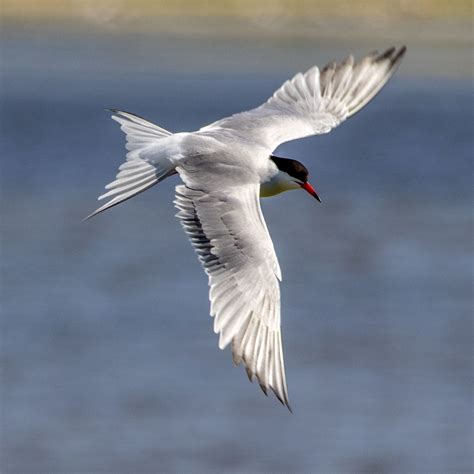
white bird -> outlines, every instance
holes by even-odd
[[[119,123],[126,136],[128,153],[114,181],[106,186],[107,192],[98,199],[111,198],[108,202],[92,213],[91,217],[136,195],[174,174],[178,174],[184,184],[176,186],[175,204],[179,211],[177,215],[194,248],[209,279],[210,312],[214,319],[214,331],[220,334],[219,345],[221,350],[231,343],[234,364],[243,364],[251,381],[256,377],[265,395],[270,387],[280,401],[290,409],[285,373],[280,326],[280,291],[281,271],[261,209],[259,199],[293,189],[304,189],[319,200],[317,193],[308,181],[308,170],[298,161],[276,157],[272,154],[276,147],[285,141],[326,133],[365,106],[380,90],[394,73],[406,50],[404,46],[399,49],[391,48],[380,54],[374,52],[356,63],[351,55],[339,64],[331,63],[321,70],[314,66],[305,73],[299,73],[285,83],[261,106],[217,121],[194,132],[174,134],[136,115],[114,109],[112,118]]]

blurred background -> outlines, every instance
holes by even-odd
[[[5,473],[128,473],[137,472],[222,473],[472,473],[472,139],[472,2],[460,0],[341,1],[291,1],[3,0],[1,34],[1,210],[2,376],[1,471]],[[261,104],[288,76],[314,65],[405,43],[409,51],[394,79],[365,110],[329,134],[282,145],[276,153],[305,162],[324,203],[320,206],[304,193],[287,193],[261,203],[284,273],[282,288],[283,333],[292,415],[248,381],[242,368],[233,368],[229,351],[219,352],[208,311],[207,281],[177,220],[172,202],[176,177],[84,224],[80,220],[98,206],[95,200],[124,158],[124,136],[103,108],[114,107],[137,113],[172,131],[194,130],[218,118]]]

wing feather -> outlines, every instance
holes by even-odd
[[[211,309],[211,314],[214,318],[214,331],[220,334],[219,346],[222,350],[231,343],[234,364],[243,363],[250,381],[255,377],[265,394],[270,388],[280,401],[289,408],[288,394],[282,356],[280,325],[280,296],[279,285],[280,271],[271,240],[260,209],[258,183],[224,191],[192,189],[186,185],[177,186],[175,204],[178,210],[177,214],[209,278]]]
[[[283,142],[308,136],[326,133],[363,108],[381,89],[395,72],[406,50],[405,46],[398,50],[392,47],[381,54],[371,53],[356,63],[351,55],[339,64],[331,62],[320,71],[316,65],[303,74],[299,73],[285,83],[262,105],[252,110],[236,114],[213,123],[201,129],[202,132],[229,131],[242,139],[265,147],[272,151]]]

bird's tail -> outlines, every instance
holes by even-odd
[[[119,123],[122,131],[126,134],[126,147],[128,151],[125,162],[121,165],[114,181],[106,185],[107,192],[100,196],[99,200],[110,198],[109,201],[85,218],[86,220],[142,192],[171,175],[176,173],[174,164],[164,156],[158,156],[152,151],[158,142],[174,134],[136,115],[122,111],[111,109],[113,119]]]

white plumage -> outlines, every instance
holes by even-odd
[[[175,204],[178,209],[177,215],[192,244],[209,279],[211,311],[221,350],[231,343],[234,363],[243,363],[250,379],[256,377],[265,394],[270,388],[282,403],[289,407],[280,328],[280,290],[281,272],[271,239],[260,208],[260,195],[271,195],[284,190],[302,187],[316,197],[314,190],[301,175],[301,166],[293,171],[283,167],[270,158],[273,150],[283,142],[311,135],[326,133],[366,105],[392,76],[405,51],[404,47],[398,50],[391,48],[381,54],[373,53],[356,62],[351,56],[339,64],[331,63],[321,71],[315,66],[303,74],[299,73],[282,85],[267,102],[257,108],[222,119],[191,133],[171,133],[133,114],[113,109],[112,117],[126,134],[127,148],[126,162],[120,166],[115,181],[106,186],[107,192],[98,199],[111,198],[108,202],[92,213],[90,217],[124,201],[177,172],[184,184],[177,186]]]

